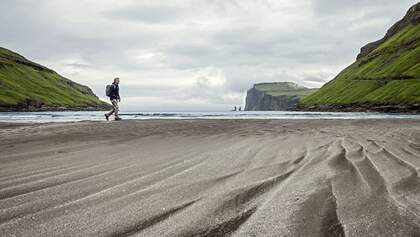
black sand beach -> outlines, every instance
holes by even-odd
[[[42,124],[0,124],[0,236],[420,236],[420,121],[407,120],[157,120],[143,121],[60,123]]]

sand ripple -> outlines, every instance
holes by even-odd
[[[420,236],[420,122],[404,120],[258,120],[198,120],[194,121],[126,121],[119,123],[100,123],[88,122],[61,124],[38,124],[19,126],[0,125],[0,236]]]

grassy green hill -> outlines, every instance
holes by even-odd
[[[401,21],[396,23],[388,32],[384,38],[376,42],[370,44],[364,47],[356,62],[345,69],[334,79],[326,84],[319,90],[315,93],[305,98],[301,102],[301,106],[306,107],[329,106],[342,108],[363,105],[366,109],[370,106],[411,106],[420,103],[420,10],[420,3],[412,7]]]
[[[63,77],[51,70],[43,66],[25,59],[23,56],[4,48],[0,48],[0,110],[7,111],[25,111],[48,110],[82,110],[87,109],[91,110],[106,109],[110,106],[107,103],[100,101],[88,86],[81,85]]]
[[[257,90],[265,92],[267,94],[274,96],[296,96],[300,98],[303,98],[313,93],[319,89],[310,89],[305,87],[299,86],[299,85],[292,82],[274,82],[272,83],[261,83],[254,85]]]

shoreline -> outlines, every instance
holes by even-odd
[[[412,114],[380,113],[376,112],[368,113],[355,113],[317,112],[310,112],[274,111],[253,111],[233,112],[229,111],[225,112],[138,112],[127,111],[119,113],[125,122],[134,120],[138,121],[157,120],[217,120],[221,121],[226,120],[355,120],[359,119],[364,120],[387,120],[392,119],[415,120],[420,120],[420,114]],[[103,111],[80,111],[76,112],[64,112],[14,113],[4,113],[0,112],[0,122],[7,123],[57,123],[70,122],[93,121],[97,122],[106,121],[103,115]],[[113,122],[112,117],[109,122]]]
[[[7,121],[0,121],[0,129],[4,127],[14,127],[36,125],[59,125],[82,124],[86,123],[99,124],[111,124],[133,122],[171,122],[169,121],[178,122],[211,121],[214,122],[218,121],[223,122],[233,121],[240,122],[246,122],[244,121],[253,122],[263,121],[274,122],[295,122],[316,121],[329,122],[342,121],[346,121],[350,122],[359,121],[379,122],[381,121],[392,122],[390,121],[399,122],[403,121],[410,122],[420,122],[420,118],[406,118],[402,117],[403,118],[337,118],[310,118],[312,119],[304,118],[264,118],[242,118],[244,119],[233,118],[179,118],[175,119],[171,118],[166,119],[164,118],[133,119],[124,119],[121,121],[116,121],[112,120],[108,121],[104,120],[87,120],[65,121],[47,121],[43,122],[37,121],[17,121],[13,122]]]
[[[361,104],[337,105],[322,104],[320,105],[298,105],[296,111],[315,112],[368,112],[366,113],[373,112],[393,114],[395,113],[398,114],[402,113],[407,114],[420,114],[420,104],[396,105],[392,105],[387,104],[381,105],[382,104],[376,105],[371,105],[367,104],[365,105]]]
[[[57,107],[51,106],[53,107],[44,107],[40,109],[39,108],[31,107],[23,108],[5,107],[0,106],[0,112],[2,112],[7,113],[7,112],[11,113],[15,112],[19,113],[28,112],[83,112],[94,111],[92,112],[109,110],[112,108],[110,107],[78,107],[70,108],[58,106]]]

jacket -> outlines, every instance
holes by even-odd
[[[111,86],[110,97],[109,95],[110,100],[114,100],[114,99],[118,100],[120,99],[119,90],[119,86],[117,84],[113,83]]]

